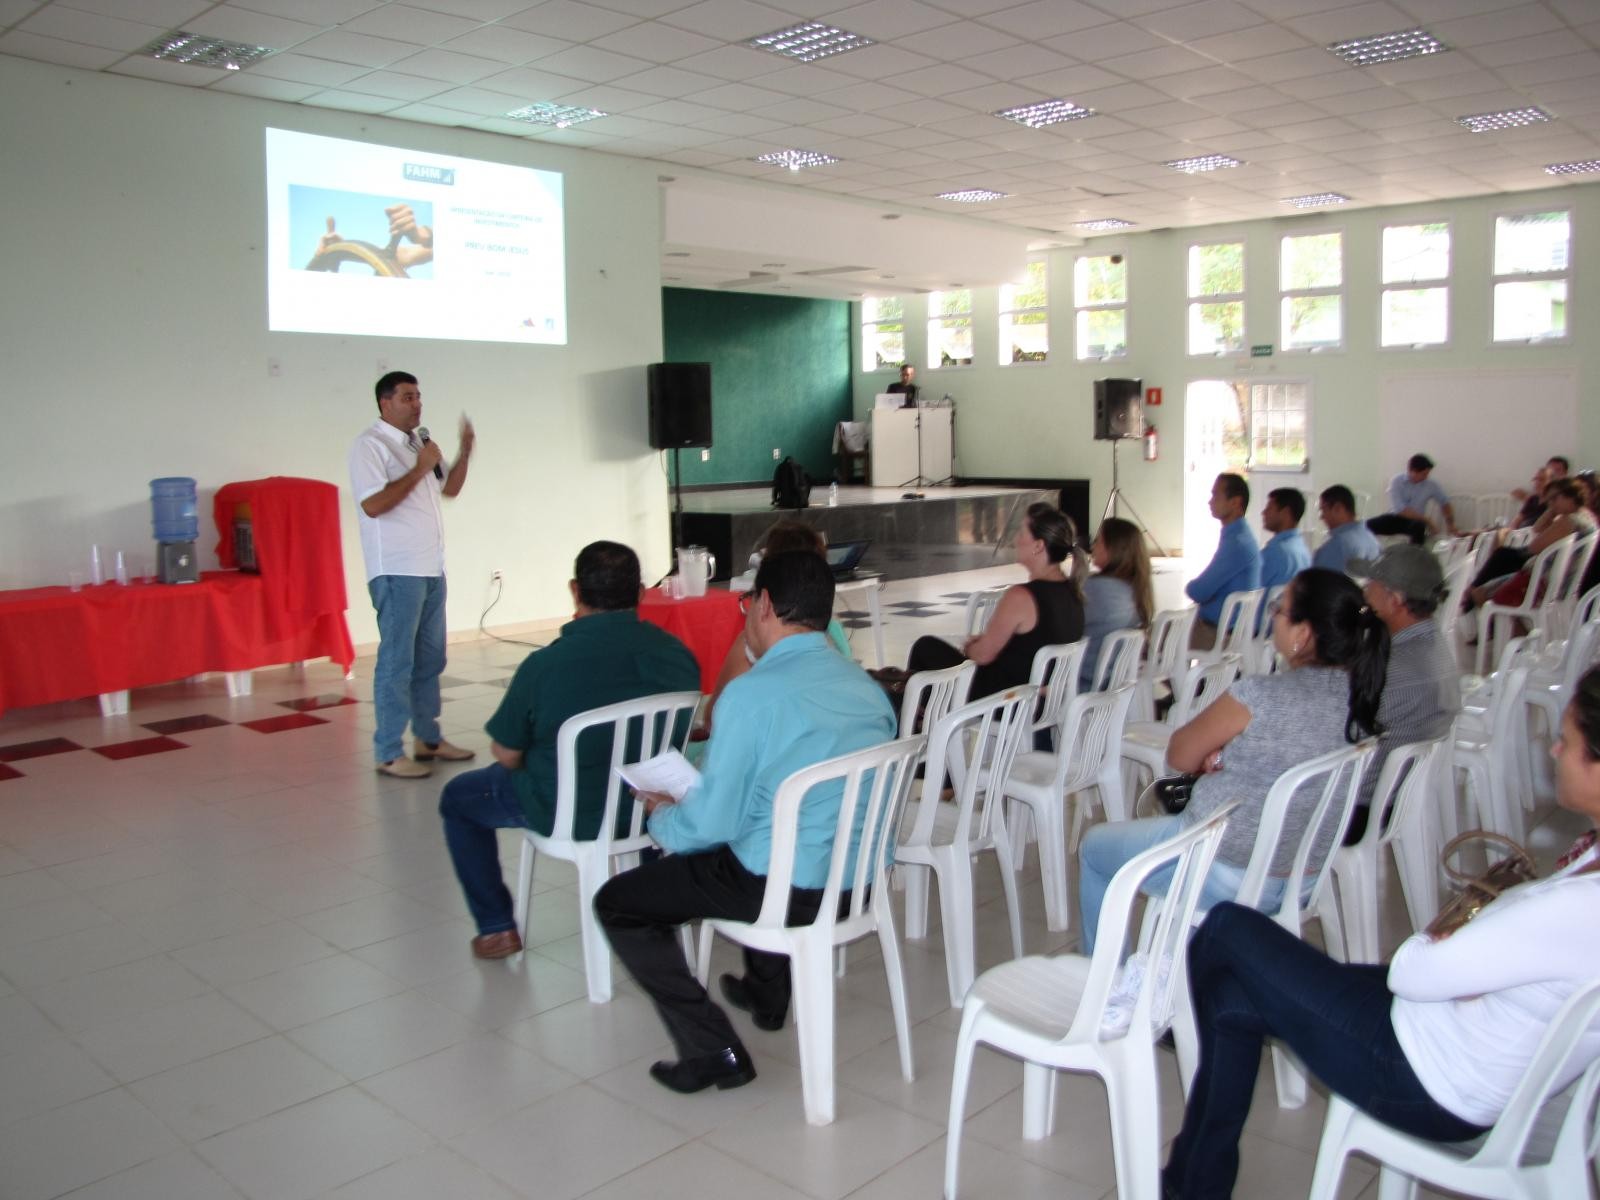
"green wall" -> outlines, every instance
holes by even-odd
[[[774,470],[773,449],[797,458],[812,476],[826,481],[832,474],[832,434],[836,423],[851,416],[851,316],[848,302],[669,288],[662,291],[664,361],[712,363],[713,446],[709,460],[702,462],[698,451],[686,450],[680,455],[684,485],[770,481]]]

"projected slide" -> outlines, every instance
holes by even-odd
[[[267,173],[269,329],[283,331],[554,344],[566,343],[564,240],[561,174],[273,129],[266,130]]]

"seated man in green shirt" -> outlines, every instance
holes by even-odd
[[[587,545],[577,556],[570,586],[576,610],[575,619],[563,626],[557,641],[530,654],[517,670],[497,711],[487,724],[495,764],[455,776],[443,788],[440,804],[446,842],[478,932],[471,944],[475,957],[499,959],[521,950],[512,898],[502,879],[495,830],[524,827],[549,835],[555,817],[557,736],[567,718],[609,704],[655,694],[699,690],[700,670],[690,651],[671,634],[638,618],[637,609],[642,589],[639,559],[629,547],[603,540]],[[580,738],[574,837],[595,838],[603,815],[611,746],[602,735]],[[618,822],[632,816],[625,808]]]

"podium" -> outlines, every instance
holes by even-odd
[[[953,448],[952,423],[953,409],[949,407],[924,407],[916,409],[875,409],[872,414],[872,460],[871,485],[875,487],[899,487],[918,475],[918,420],[920,416],[921,465],[920,474],[929,480],[944,480],[952,474]]]

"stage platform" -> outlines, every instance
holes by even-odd
[[[922,499],[904,499],[904,489],[840,486],[837,506],[829,507],[827,486],[812,489],[812,507],[796,512],[771,508],[769,488],[724,489],[684,493],[680,543],[707,546],[718,560],[716,578],[723,580],[746,570],[750,553],[771,524],[782,516],[796,517],[822,531],[830,543],[862,539],[872,543],[859,569],[900,580],[989,567],[1010,562],[1009,544],[1028,505],[1036,501],[1060,504],[1062,487],[972,486],[919,488]]]

